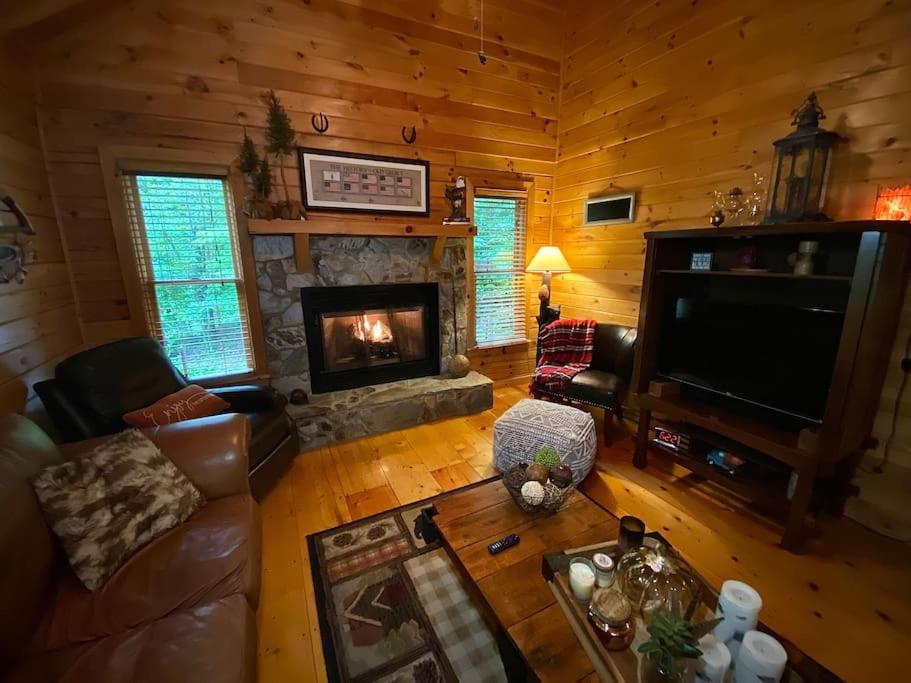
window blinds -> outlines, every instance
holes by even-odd
[[[474,203],[474,216],[477,232],[474,243],[476,342],[479,346],[499,344],[526,339],[525,308],[525,258],[526,202],[524,198],[493,196],[476,196]]]
[[[254,368],[249,320],[243,290],[243,280],[233,203],[225,178],[155,174],[126,174],[122,176],[125,203],[132,230],[134,247],[150,332],[160,340],[172,362],[189,378],[202,378],[245,373]]]

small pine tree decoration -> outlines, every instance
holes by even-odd
[[[266,200],[269,198],[272,188],[272,182],[271,169],[267,157],[263,156],[253,177],[254,191],[259,198]]]
[[[244,137],[240,147],[240,153],[238,161],[238,167],[240,171],[252,181],[253,178],[259,169],[260,164],[260,160],[254,144],[251,138],[244,131]]]
[[[266,147],[267,152],[275,155],[278,163],[284,192],[285,202],[289,202],[289,196],[283,161],[285,157],[294,153],[295,149],[295,133],[289,116],[273,91],[270,91],[266,99],[268,110],[267,114]]]

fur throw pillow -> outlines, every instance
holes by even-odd
[[[134,553],[150,541],[184,521],[204,505],[206,499],[193,484],[147,437],[137,430],[126,430],[81,457],[43,470],[33,481],[33,486],[48,523],[59,538],[73,571],[89,590],[98,589]]]

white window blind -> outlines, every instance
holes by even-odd
[[[124,173],[122,177],[125,202],[132,230],[134,247],[150,330],[161,342],[173,363],[191,379],[239,374],[251,371],[254,367],[249,321],[243,289],[243,279],[232,196],[225,178],[176,175]]]
[[[485,196],[479,193],[474,199],[474,219],[477,229],[474,245],[476,340],[478,346],[502,344],[526,339],[525,284],[525,271],[526,199],[512,196]]]

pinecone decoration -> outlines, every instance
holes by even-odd
[[[508,488],[516,490],[520,490],[526,479],[525,467],[521,465],[513,465],[506,473],[503,480]]]
[[[549,480],[544,487],[544,498],[543,505],[546,509],[553,510],[560,506],[562,503],[564,491],[551,482]]]

